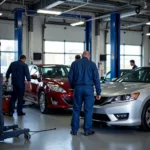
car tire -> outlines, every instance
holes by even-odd
[[[41,92],[39,96],[39,101],[40,109],[41,113],[46,114],[48,113],[47,103],[45,93],[43,92]]]
[[[145,105],[143,109],[142,115],[141,118],[141,128],[145,130],[146,131],[150,132],[150,101],[148,101]]]

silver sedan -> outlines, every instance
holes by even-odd
[[[150,67],[143,67],[133,71],[132,71],[128,73],[120,78],[115,82],[113,82],[107,83],[102,85],[102,99],[99,101],[95,101],[93,116],[93,120],[107,123],[108,125],[127,126],[142,126],[142,128],[148,131],[150,131]]]

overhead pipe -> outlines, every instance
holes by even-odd
[[[110,14],[102,15],[104,16],[100,16],[93,18],[92,18],[86,21],[93,21],[99,19],[100,19],[105,22],[110,21],[110,15],[112,13],[114,12],[110,12]],[[134,11],[132,11],[130,12],[122,13],[120,16],[121,19],[126,18],[128,17],[137,15],[138,14]],[[141,10],[139,14],[143,14],[147,12],[146,10],[142,10],[142,12]]]
[[[87,0],[87,2],[83,4],[76,7],[74,7],[61,13],[62,14],[60,15],[65,14],[69,12],[77,9],[85,6],[89,4],[89,0]],[[51,17],[47,18],[47,20],[51,19],[49,18]]]
[[[146,25],[147,22],[143,22],[143,23],[132,24],[127,26],[122,26],[121,29],[126,29],[135,27],[139,26]]]
[[[0,2],[0,6],[1,5],[6,2],[6,0],[2,0],[4,1]]]
[[[83,4],[76,7],[70,9],[63,12],[62,13],[62,14],[67,13],[69,12],[77,9],[85,6],[89,4],[89,0],[87,0],[87,2]]]
[[[120,17],[121,19],[133,16],[137,15],[138,14],[134,11],[130,11],[132,12],[128,12],[120,14]],[[142,10],[142,12],[141,10],[139,14],[143,14],[147,12],[144,10]],[[103,21],[110,21],[110,17],[108,18],[103,19]]]

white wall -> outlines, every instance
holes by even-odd
[[[142,48],[143,52],[143,65],[145,66],[150,65],[150,40],[148,36],[146,36],[146,33],[149,33],[149,31],[148,27],[145,27],[144,30],[144,36],[143,34],[144,38],[143,41],[144,39],[143,44],[143,50]]]
[[[44,34],[44,38],[45,40],[54,41],[63,41],[78,42],[84,42],[85,40],[85,33],[84,29],[85,31],[84,27],[74,27],[59,25],[52,25],[46,24],[46,26]]]
[[[121,38],[120,44],[133,45],[139,45],[139,47],[142,43],[142,32],[136,31],[123,31],[123,29],[120,33],[121,35],[120,40]],[[110,41],[110,30],[107,34],[107,38],[106,43],[108,43],[109,45]]]
[[[14,22],[13,21],[1,20],[0,21],[0,39],[4,39],[13,40],[14,38]]]
[[[43,44],[42,40],[43,42],[42,35],[42,27],[44,23],[44,18],[42,17],[34,17],[33,20],[33,32],[29,32],[29,38],[28,36],[29,42],[29,56],[28,54],[29,58],[29,62],[30,64],[33,59],[33,53],[36,52],[42,53],[43,49]],[[43,61],[34,61],[34,63],[39,64],[43,63],[41,62]]]

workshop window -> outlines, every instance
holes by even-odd
[[[45,41],[44,47],[45,45],[44,56],[44,63],[47,64],[60,64],[71,65],[71,63],[75,60],[75,56],[78,54],[81,55],[83,53],[84,49],[84,43],[80,42],[68,42],[52,41]]]
[[[5,75],[8,68],[11,62],[15,61],[17,57],[17,53],[18,54],[16,50],[15,52],[15,47],[14,40],[0,40],[1,45],[0,49],[1,53],[1,60],[0,58],[1,64],[1,71],[3,74],[4,75]]]
[[[141,46],[127,45],[121,45],[120,48],[120,65],[121,69],[131,69],[132,67],[130,65],[130,60],[133,60],[131,59],[135,60],[136,65],[139,67],[141,67],[141,61],[142,57]],[[107,44],[106,47],[107,60],[106,65],[106,72],[109,72],[110,70],[110,66],[111,56],[110,58],[111,54],[110,56],[111,52],[111,49],[110,44]]]

